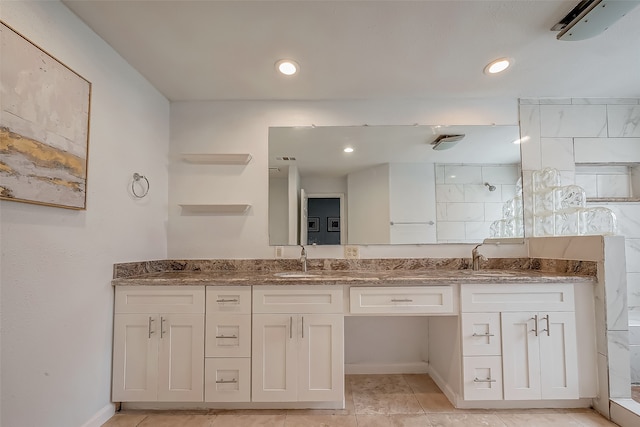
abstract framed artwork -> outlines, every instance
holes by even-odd
[[[330,232],[339,232],[340,230],[340,218],[333,217],[329,217],[328,219],[327,217],[327,231]]]
[[[320,230],[320,218],[318,217],[308,217],[308,232],[319,232]]]
[[[0,199],[80,210],[86,209],[86,199],[91,83],[5,24],[0,21],[0,49],[2,56],[0,69]]]

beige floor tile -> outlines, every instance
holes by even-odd
[[[430,376],[422,374],[404,374],[403,376],[415,394],[416,393],[441,393],[441,390],[431,378]]]
[[[385,393],[389,394],[402,393],[412,393],[412,390],[403,375],[353,375],[349,377],[349,381],[352,392],[356,395],[360,393],[371,393],[378,394]]]
[[[581,425],[577,420],[573,418],[572,414],[560,413],[535,413],[525,413],[517,414],[513,413],[511,414],[498,414],[499,418],[504,422],[507,427],[536,427],[540,426],[549,427],[580,427]]]
[[[213,420],[212,427],[284,427],[286,416],[284,415],[258,415],[239,414],[235,415],[216,415]]]
[[[147,416],[147,414],[116,414],[101,426],[103,427],[137,427]]]
[[[441,414],[429,414],[429,420],[432,427],[465,427],[470,426],[501,427],[505,427],[505,423],[496,415],[492,414],[479,414],[457,413],[443,413]]]
[[[146,417],[137,427],[211,427],[215,416],[209,415],[184,415],[172,414],[168,415],[162,414],[154,414]]]
[[[416,393],[415,396],[421,406],[426,413],[442,412],[455,412],[456,408],[452,405],[444,394],[440,393]]]
[[[395,415],[356,415],[358,423],[358,427],[431,427],[428,416],[423,414],[417,414],[413,415],[407,414],[397,414]]]
[[[356,414],[419,414],[424,412],[420,404],[413,393],[400,393],[390,394],[380,393],[360,394],[354,390],[354,405]]]
[[[284,426],[287,427],[357,427],[357,424],[355,415],[287,415]]]
[[[582,426],[587,427],[616,427],[617,425],[611,422],[601,415],[593,411],[590,412],[578,413],[570,413],[571,417],[578,421]]]

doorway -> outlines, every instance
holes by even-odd
[[[343,219],[344,215],[343,195],[314,194],[307,195],[307,235],[306,244],[313,245],[339,245],[343,243],[344,223]]]

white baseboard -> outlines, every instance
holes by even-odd
[[[457,408],[459,401],[458,400],[459,396],[443,378],[429,365],[429,369],[428,373],[432,379],[445,395],[452,404]]]
[[[95,414],[87,421],[80,427],[100,427],[110,419],[115,413],[115,406],[113,403],[109,403]]]
[[[428,362],[415,362],[413,363],[387,364],[345,364],[345,374],[414,374],[427,373],[429,368]]]

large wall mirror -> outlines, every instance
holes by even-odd
[[[516,195],[518,181],[521,175],[519,137],[519,127],[514,125],[474,126],[399,125],[382,126],[273,127],[269,129],[269,229],[271,245],[322,244],[411,244],[480,242],[489,236],[492,224],[503,217],[505,207]]]

